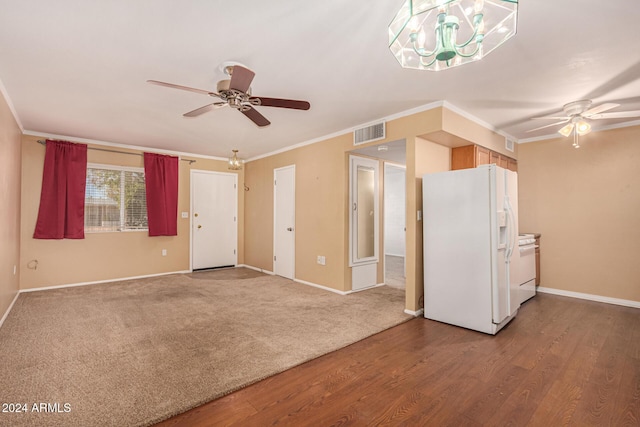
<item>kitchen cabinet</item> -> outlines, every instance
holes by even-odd
[[[464,146],[452,148],[451,159],[451,169],[454,170],[470,168],[485,164],[490,164],[494,163],[503,168],[508,169],[513,171],[517,171],[517,161],[514,159],[481,146],[475,145]]]

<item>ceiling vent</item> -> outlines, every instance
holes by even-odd
[[[354,130],[354,145],[358,145],[374,141],[383,139],[386,137],[385,132],[385,122],[378,123],[368,126]]]
[[[507,138],[505,138],[505,146],[506,150],[511,151],[509,152],[514,152],[514,140]]]

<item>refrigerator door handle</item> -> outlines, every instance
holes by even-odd
[[[508,196],[505,196],[505,210],[507,213],[508,220],[507,221],[508,225],[507,234],[507,249],[505,255],[507,262],[510,262],[511,257],[514,249],[517,238],[515,234],[515,218]]]
[[[511,256],[515,250],[516,245],[518,240],[517,237],[516,220],[515,215],[513,209],[512,210],[510,206],[510,213],[512,220],[511,233],[512,231],[512,245],[510,255]]]
[[[506,241],[505,260],[508,264],[511,254],[511,217],[509,213],[509,208],[508,203],[505,199],[505,204],[504,208],[507,215],[506,224]]]

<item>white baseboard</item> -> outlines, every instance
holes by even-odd
[[[20,293],[20,291],[18,291],[4,314],[0,320],[0,327],[1,327],[8,316],[19,295]]]
[[[406,309],[403,311],[407,314],[411,315],[415,317],[420,317],[423,315],[424,311],[424,309],[420,309],[416,311],[413,311]]]
[[[58,289],[72,287],[92,285],[99,284],[124,281],[131,280],[154,277],[169,275],[174,274],[182,274],[191,273],[191,270],[185,270],[181,271],[178,271],[145,275],[129,277],[121,278],[117,278],[97,281],[76,283],[72,284],[60,285],[45,287],[25,289],[22,289],[18,292],[23,293],[40,291]]]
[[[242,267],[257,271],[266,274],[271,275],[275,275],[275,273],[271,271],[263,269],[249,265],[243,264],[238,264],[237,267]]]
[[[346,294],[348,294],[360,292],[368,290],[385,285],[385,283],[380,283],[375,285],[374,285],[359,289],[355,290],[347,291]]]
[[[310,286],[328,291],[339,294],[340,295],[347,295],[352,292],[350,291],[341,291],[325,286],[306,281],[299,279],[294,278],[293,280],[298,283]]]
[[[640,301],[635,301],[615,298],[597,295],[583,293],[543,287],[537,287],[538,292],[551,294],[587,300],[612,304],[636,308],[640,308]]]

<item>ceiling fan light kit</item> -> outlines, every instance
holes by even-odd
[[[518,5],[518,0],[406,0],[389,25],[389,47],[402,67],[423,70],[439,71],[479,60],[501,45],[516,34]]]
[[[229,164],[228,169],[231,170],[241,170],[243,166],[244,161],[238,159],[237,155],[238,151],[237,149],[233,149],[232,151],[232,155],[229,159]]]

